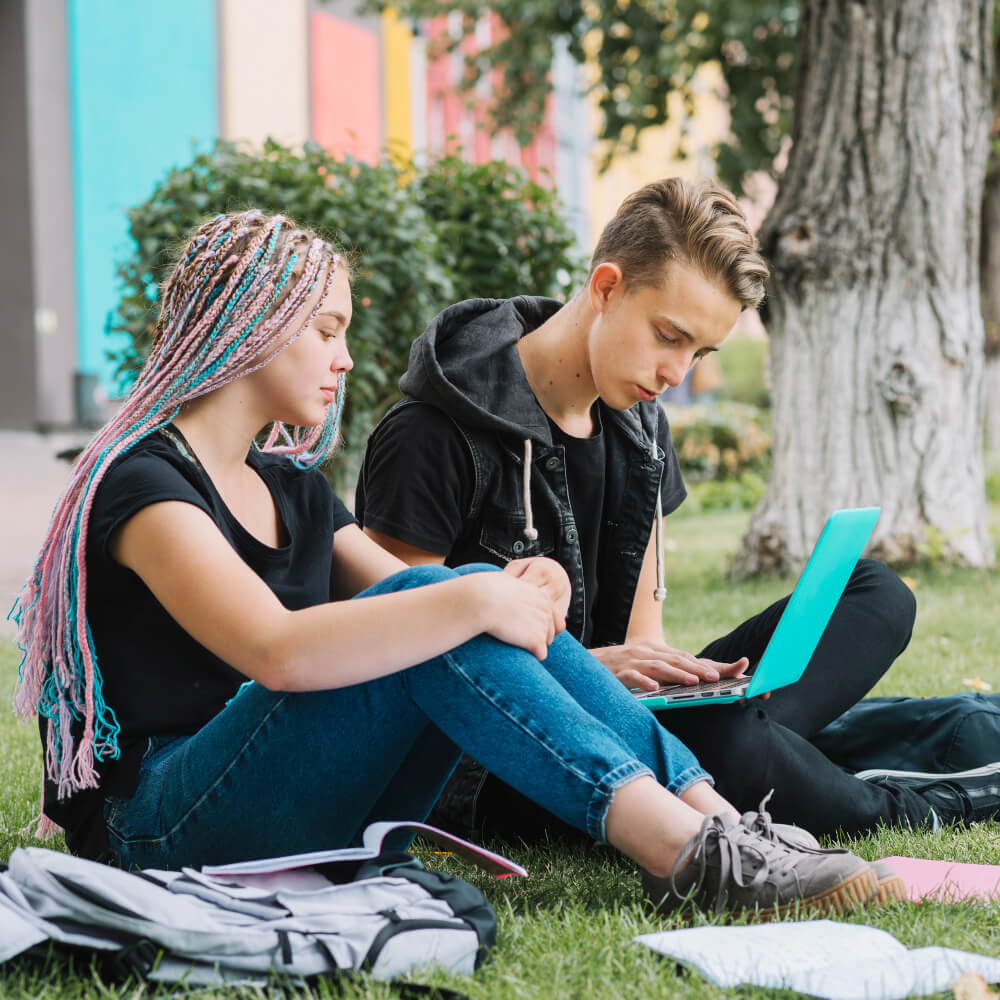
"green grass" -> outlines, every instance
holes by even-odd
[[[642,909],[634,867],[607,849],[555,847],[508,852],[531,872],[531,878],[496,881],[448,858],[427,854],[425,863],[461,874],[480,887],[497,910],[500,940],[489,963],[470,980],[435,972],[416,978],[463,991],[480,1000],[515,1000],[519,998],[681,998],[797,996],[793,993],[754,989],[722,990],[631,942],[635,935],[678,925],[651,917]],[[1000,574],[921,567],[910,574],[918,603],[918,622],[911,644],[875,693],[935,695],[964,690],[963,679],[978,676],[1000,691],[1000,660],[996,652],[996,610],[1000,603]],[[748,516],[744,514],[716,514],[672,520],[667,563],[669,594],[665,614],[667,636],[678,647],[697,648],[785,593],[788,581],[770,580],[730,584],[724,575],[728,558],[737,546]],[[845,919],[885,929],[910,948],[936,944],[1000,957],[1000,904],[926,904],[862,911]],[[138,983],[114,984],[88,959],[67,960],[53,957],[20,957],[0,967],[0,996],[21,998],[174,996],[179,992]],[[14,848],[36,842],[23,830],[37,812],[40,759],[36,729],[0,712],[0,858],[6,858]],[[1000,864],[1000,825],[994,823],[938,834],[885,831],[847,844],[866,859],[897,855]],[[322,984],[301,996],[391,997],[384,985],[366,982],[340,993]],[[11,692],[16,674],[16,649],[0,640],[0,691]],[[224,996],[289,996],[277,986],[268,990],[229,990]],[[45,845],[62,848],[61,840]]]

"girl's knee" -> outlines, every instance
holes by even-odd
[[[484,563],[469,563],[454,568],[454,573],[458,575],[466,575],[471,573],[480,572],[499,571],[502,569],[495,565]]]
[[[423,586],[456,578],[456,570],[441,565],[428,563],[408,567],[383,579],[372,587],[357,596],[391,592]]]

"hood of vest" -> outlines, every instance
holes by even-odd
[[[553,445],[549,421],[530,388],[516,346],[521,337],[537,328],[561,308],[563,303],[547,297],[521,296],[509,299],[469,299],[450,306],[436,316],[412,345],[407,370],[399,381],[400,390],[409,397],[434,405],[463,425],[477,429],[497,431],[547,446]],[[602,417],[616,422],[635,446],[649,453],[655,436],[655,419],[643,422],[640,413],[647,406],[652,414],[655,403],[637,405],[624,413],[602,406]]]
[[[400,381],[400,388],[407,396],[432,404],[468,427],[498,431],[551,446],[552,440],[548,421],[528,384],[516,345],[521,336],[537,328],[562,307],[560,301],[542,297],[523,296],[507,300],[473,299],[457,303],[438,314],[411,347],[408,369]]]

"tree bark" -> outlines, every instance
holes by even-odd
[[[772,266],[768,320],[773,411],[773,471],[767,496],[755,512],[733,569],[737,575],[797,569],[805,561],[829,512],[837,507],[879,505],[883,508],[869,551],[894,563],[929,554],[978,567],[993,562],[993,550],[987,529],[982,447],[983,326],[979,297],[980,215],[991,112],[991,0],[881,0],[801,0],[800,69],[791,155],[773,207],[762,227],[761,244]]]
[[[1000,82],[994,74],[992,93],[992,117],[990,131],[990,149],[982,208],[981,259],[982,305],[985,328],[984,429],[987,452],[1000,451],[1000,153],[997,148],[1000,143]],[[1000,31],[994,29],[994,73],[1000,56]]]
[[[982,306],[985,329],[984,415],[985,446],[990,453],[1000,451],[1000,165],[995,165],[987,175],[983,200],[982,221],[982,251],[981,256]]]

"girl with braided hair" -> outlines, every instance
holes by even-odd
[[[351,359],[345,338],[352,312],[348,265],[330,244],[285,218],[252,212],[217,216],[194,232],[166,284],[151,354],[122,409],[85,449],[58,504],[31,578],[14,606],[23,658],[16,708],[38,716],[45,752],[43,828],[62,825],[71,851],[130,867],[179,868],[348,845],[375,819],[424,819],[464,749],[527,795],[598,840],[610,842],[647,869],[649,886],[666,906],[689,894],[722,906],[778,908],[807,898],[842,910],[878,891],[873,870],[846,852],[820,852],[758,816],[740,818],[691,754],[564,630],[570,586],[558,564],[539,558],[514,561],[503,572],[486,566],[410,568],[365,536],[316,468],[335,443]]]

